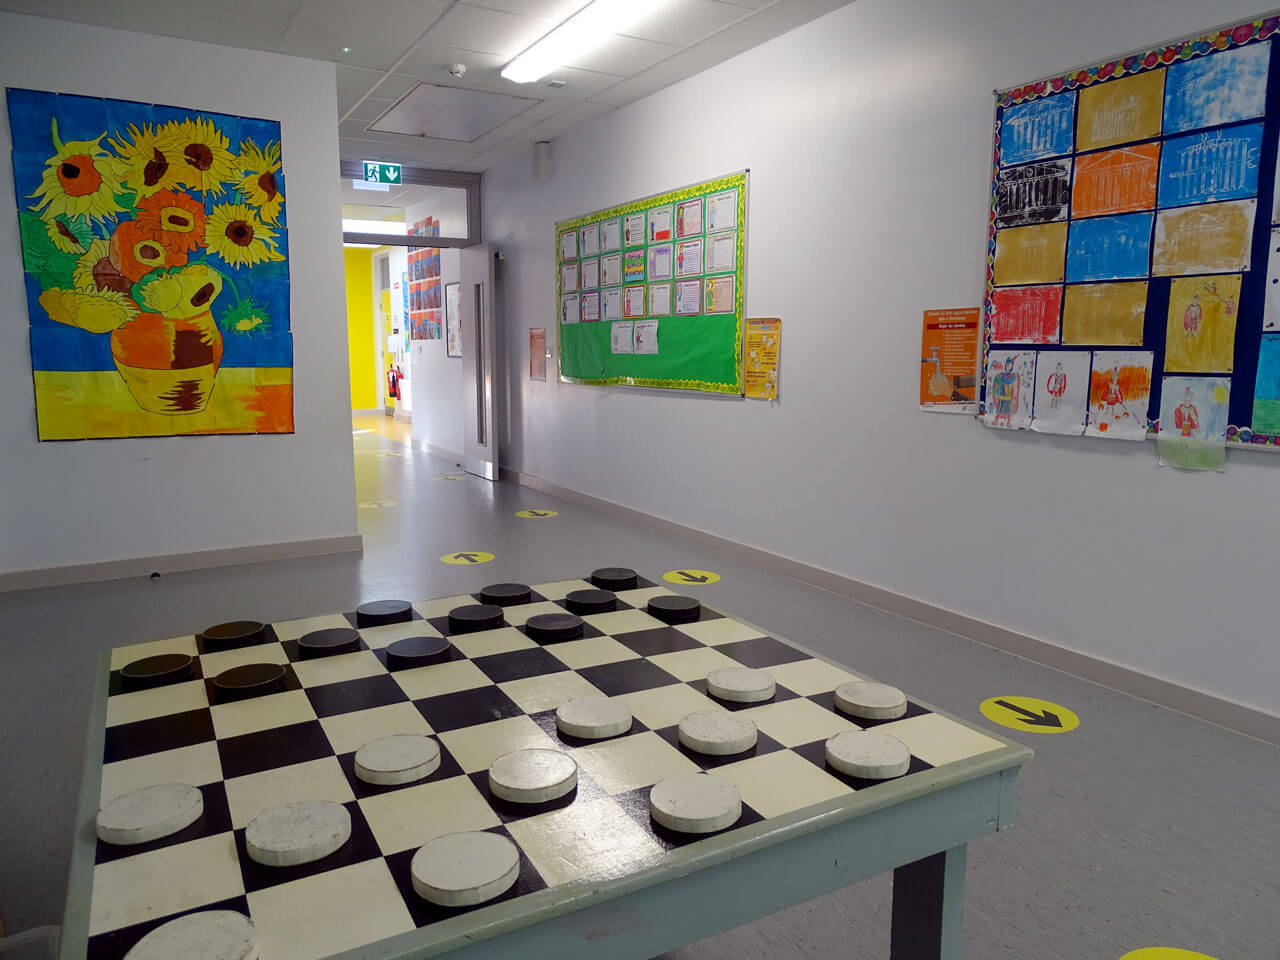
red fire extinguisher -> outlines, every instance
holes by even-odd
[[[399,399],[398,384],[403,375],[398,365],[392,365],[387,371],[387,388],[389,397],[395,399]]]

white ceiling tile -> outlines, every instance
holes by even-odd
[[[525,132],[568,108],[568,104],[552,102],[543,102],[532,107],[471,143],[471,147],[479,151],[485,151],[502,142]]]
[[[590,0],[463,0],[467,5],[486,8],[536,18],[548,20],[554,23],[561,22],[586,5]]]
[[[743,17],[752,15],[746,0],[739,6],[714,0],[676,0],[659,7],[650,14],[625,28],[626,35],[682,47],[687,46]],[[761,0],[752,6],[758,6],[768,0]]]
[[[470,87],[475,80],[490,73],[496,78],[499,70],[509,61],[500,55],[455,47],[436,42],[429,37],[416,46],[409,54],[399,69],[402,73],[412,74],[427,82]],[[465,76],[460,80],[453,77],[448,73],[448,66],[456,63],[461,63],[467,67]]]
[[[372,98],[368,98],[350,115],[349,119],[368,123],[374,120],[394,105],[395,101]]]
[[[485,152],[460,163],[454,169],[482,172],[513,156],[528,152],[533,142],[532,138],[513,138]]]
[[[409,135],[423,133],[439,139],[469,143],[528,109],[537,102],[528,98],[481,91],[467,90],[424,83],[419,85],[398,103],[370,129],[381,132]]]
[[[421,138],[395,138],[402,142],[392,143],[367,140],[360,137],[349,137],[344,135],[340,137],[339,145],[341,160],[358,161],[365,159],[375,159],[417,166],[446,166],[469,159],[476,155],[473,151],[458,145]]]
[[[614,109],[611,105],[603,103],[582,103],[572,105],[553,117],[528,130],[527,135],[535,140],[551,140],[567,130],[600,117]]]
[[[428,36],[429,42],[494,54],[510,59],[530,45],[556,25],[551,21],[466,5],[457,5],[446,14]]]
[[[344,0],[305,0],[279,47],[280,52],[385,70],[450,6],[448,0],[378,0],[376,6]],[[351,48],[349,53],[343,53],[343,47]]]
[[[749,9],[761,9],[775,0],[717,0],[727,5],[736,6]]]
[[[549,100],[581,101],[591,98],[616,84],[622,78],[617,75],[568,67],[563,67],[533,84],[518,85],[517,89],[527,87],[532,95]],[[554,79],[566,81],[566,86],[556,89],[547,86],[547,82]]]
[[[611,35],[601,42],[575,54],[563,65],[572,67],[623,76],[630,76],[643,70],[669,55],[676,52],[679,48],[665,44],[625,36]]]
[[[385,74],[375,70],[339,65],[337,69],[337,88],[338,110],[340,115],[344,113],[382,79]],[[418,83],[415,77],[403,74],[393,74],[378,85],[372,96],[378,99],[398,99]]]
[[[220,0],[216,3],[167,2],[162,0],[55,0],[3,0],[0,8],[79,22],[159,35],[260,50],[275,50],[302,0]]]

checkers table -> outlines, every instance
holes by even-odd
[[[120,960],[147,933],[177,916],[212,909],[235,910],[252,918],[262,960],[450,957],[454,960],[641,960],[889,870],[894,871],[891,960],[958,959],[967,842],[1014,822],[1019,771],[1032,751],[911,699],[899,719],[855,721],[834,706],[834,688],[863,675],[708,606],[651,601],[674,593],[641,577],[606,611],[582,614],[582,635],[550,641],[525,626],[532,617],[569,611],[569,593],[599,588],[587,575],[483,600],[481,582],[473,595],[366,607],[399,620],[372,625],[359,611],[196,634],[118,648],[105,655],[91,716],[60,957]],[[513,841],[520,851],[519,879],[506,893],[479,907],[445,908],[416,896],[409,864],[417,850],[436,836],[485,830]],[[300,800],[336,801],[351,814],[352,836],[339,850],[317,861],[290,867],[263,867],[246,855],[245,828],[262,811]],[[136,846],[105,845],[94,833],[98,809],[126,792],[165,782],[189,783],[203,793],[204,815],[175,835]],[[743,813],[734,825],[710,835],[676,834],[652,820],[647,799],[659,780],[706,771],[738,787]],[[515,804],[491,795],[486,772],[496,758],[525,747],[563,750],[579,764],[577,788],[545,804]],[[396,734],[431,735],[440,745],[441,765],[423,781],[399,786],[371,786],[354,775],[354,754],[365,742]],[[826,739],[861,727],[888,733],[907,744],[912,758],[906,775],[885,781],[857,781],[826,764]],[[677,724],[691,712],[719,708],[752,719],[760,731],[754,748],[741,754],[706,757],[681,745]],[[635,717],[629,732],[595,742],[559,733],[554,711],[568,699],[594,695],[620,699]],[[777,681],[774,696],[764,703],[721,703],[707,694],[707,673],[736,666],[765,670]],[[213,679],[233,670],[265,663],[284,673],[258,695],[227,694]],[[140,690],[121,670],[148,657],[192,657],[191,668]],[[388,647],[410,638],[432,638],[430,661],[388,658]],[[501,624],[476,630],[450,612],[479,605],[500,609]],[[351,631],[333,654],[299,641],[319,631]]]

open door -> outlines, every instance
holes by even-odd
[[[469,473],[491,480],[496,479],[498,467],[497,440],[494,418],[494,272],[492,248],[486,243],[460,249],[460,274],[459,309],[462,331],[464,446],[464,469]]]

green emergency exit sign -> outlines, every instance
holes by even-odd
[[[389,163],[365,160],[363,164],[365,181],[373,183],[401,184],[401,165],[397,163]]]

